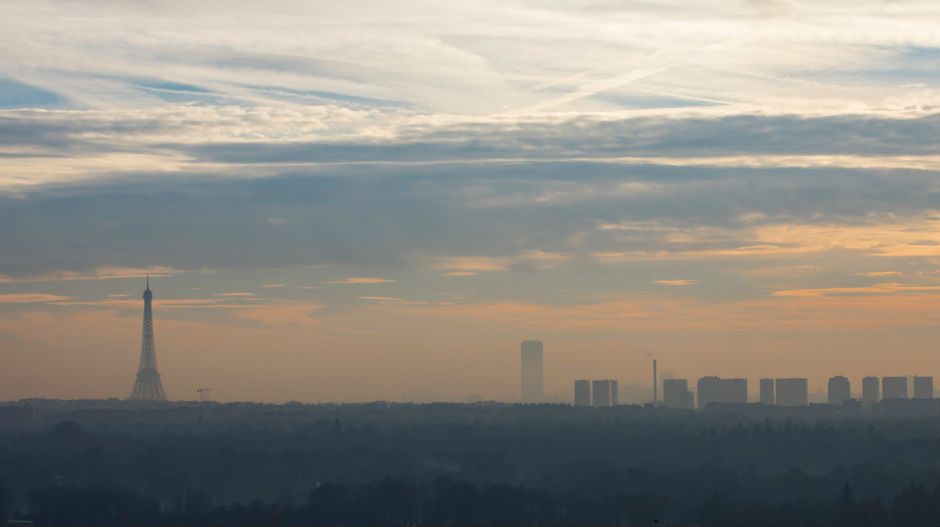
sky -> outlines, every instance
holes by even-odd
[[[809,377],[811,392],[823,390],[830,375],[846,375],[858,392],[862,375],[938,375],[940,368],[940,8],[936,1],[710,2],[146,2],[8,0],[0,8],[0,399],[127,397],[139,357],[144,276],[151,275],[158,363],[168,398],[185,401],[205,386],[221,401],[519,400],[520,341],[543,340],[546,395],[567,402],[575,378],[615,378],[625,385],[650,385],[652,356],[666,375],[694,379],[706,375],[749,378],[752,393],[760,377]]]

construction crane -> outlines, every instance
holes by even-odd
[[[204,402],[205,401],[211,401],[211,392],[213,388],[208,387],[204,388],[200,388],[195,390],[199,395],[199,400]]]

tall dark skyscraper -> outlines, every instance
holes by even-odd
[[[915,376],[913,379],[913,397],[916,399],[928,399],[933,398],[933,377],[929,376]]]
[[[670,407],[688,409],[692,409],[692,395],[688,388],[688,384],[686,379],[673,379],[664,379],[662,383],[663,389],[663,405]]]
[[[895,377],[882,377],[882,399],[904,399],[908,398],[908,388],[907,377],[897,376]]]
[[[616,380],[594,380],[591,387],[592,393],[592,402],[594,407],[610,407],[618,404],[618,388]]]
[[[865,376],[862,381],[862,399],[864,404],[873,404],[880,401],[880,391],[879,378],[874,376]]]
[[[543,345],[541,341],[532,341],[528,340],[521,343],[521,397],[523,403],[540,403],[543,399]]]
[[[747,380],[742,378],[724,379],[713,376],[707,376],[699,379],[697,385],[698,407],[705,408],[708,404],[713,402],[720,403],[738,403],[743,404],[747,403]]]
[[[763,378],[759,380],[760,394],[760,403],[768,405],[775,405],[775,386],[774,379],[768,378]]]
[[[845,376],[836,376],[829,379],[828,388],[828,400],[829,404],[841,404],[851,399],[850,381]]]
[[[132,400],[165,401],[166,397],[157,368],[155,349],[152,313],[152,299],[153,295],[149,287],[149,276],[146,289],[143,294],[144,304],[142,336],[141,349],[137,377],[130,398]]]
[[[590,380],[574,380],[574,406],[591,406],[591,399]]]
[[[808,380],[805,378],[778,378],[775,382],[775,390],[776,404],[779,406],[804,406],[808,405]]]

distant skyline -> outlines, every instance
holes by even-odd
[[[935,2],[648,3],[624,7],[603,3],[466,2],[457,4],[182,2],[155,3],[8,1],[0,5],[0,341],[0,401],[28,397],[125,397],[139,358],[143,276],[152,276],[154,324],[163,384],[169,399],[197,399],[196,388],[213,386],[213,400],[321,401],[518,399],[521,340],[544,341],[544,395],[569,393],[574,379],[618,379],[623,400],[631,385],[649,385],[651,356],[658,358],[660,373],[693,380],[703,376],[747,377],[753,394],[761,377],[808,377],[811,396],[836,374],[850,378],[854,394],[864,376],[938,375],[940,371],[940,151],[940,6]]]

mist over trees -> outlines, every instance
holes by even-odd
[[[842,415],[832,407],[782,413],[752,406],[705,412],[631,406],[608,408],[573,408],[561,405],[411,404],[303,405],[220,404],[135,406],[113,402],[86,404],[36,402],[0,408],[0,511],[3,519],[29,519],[43,524],[372,525],[566,525],[585,524],[644,525],[712,525],[797,524],[820,525],[937,525],[940,508],[940,421],[934,416]]]

